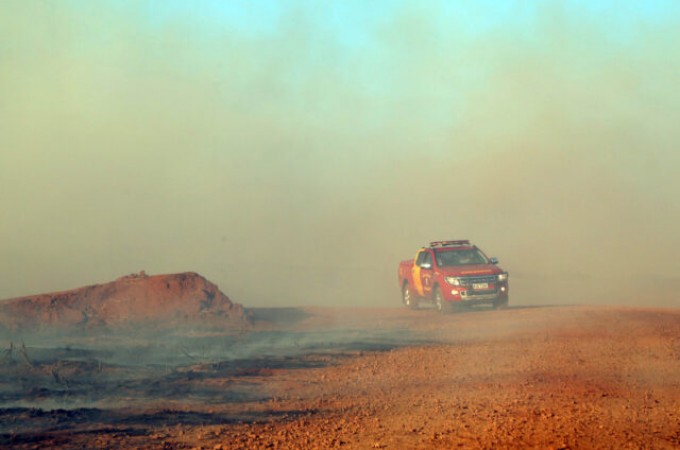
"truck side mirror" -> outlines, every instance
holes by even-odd
[[[498,260],[496,257],[491,257],[493,258],[490,258],[491,263],[494,264],[498,264],[499,261]]]
[[[432,264],[430,263],[422,263],[421,266],[422,269],[430,269],[432,268]]]

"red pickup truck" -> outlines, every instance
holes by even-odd
[[[496,308],[508,306],[509,296],[508,273],[500,269],[497,258],[489,258],[478,248],[467,240],[433,241],[429,246],[420,249],[414,259],[400,262],[398,274],[398,279],[404,304],[409,308],[417,309],[421,301],[432,302],[439,312],[454,306],[488,304]]]

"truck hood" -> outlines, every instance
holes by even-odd
[[[439,271],[445,276],[454,276],[458,277],[471,276],[478,276],[498,274],[504,272],[501,268],[492,264],[484,264],[480,265],[471,265],[450,267],[440,268]]]

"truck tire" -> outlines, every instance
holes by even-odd
[[[402,290],[402,298],[404,305],[410,309],[418,309],[418,302],[413,296],[408,283],[404,283]]]
[[[436,310],[441,313],[445,311],[447,309],[445,304],[440,290],[438,286],[435,286],[434,290],[433,291],[433,299]]]
[[[505,298],[507,299],[496,301],[493,304],[493,309],[497,310],[500,309],[504,309],[508,307],[509,299]]]

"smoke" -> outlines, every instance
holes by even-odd
[[[217,284],[231,299],[246,305],[399,305],[396,265],[432,239],[470,238],[511,272],[512,302],[521,304],[598,303],[677,305],[680,206],[676,198],[680,109],[680,58],[674,45],[680,39],[680,13],[674,5],[592,7],[581,4],[532,6],[425,2],[419,5],[320,8],[292,1],[273,11],[240,5],[231,11],[207,1],[195,7],[96,2],[8,1],[0,18],[0,225],[0,299],[107,281],[143,269],[151,274],[195,270]]]

